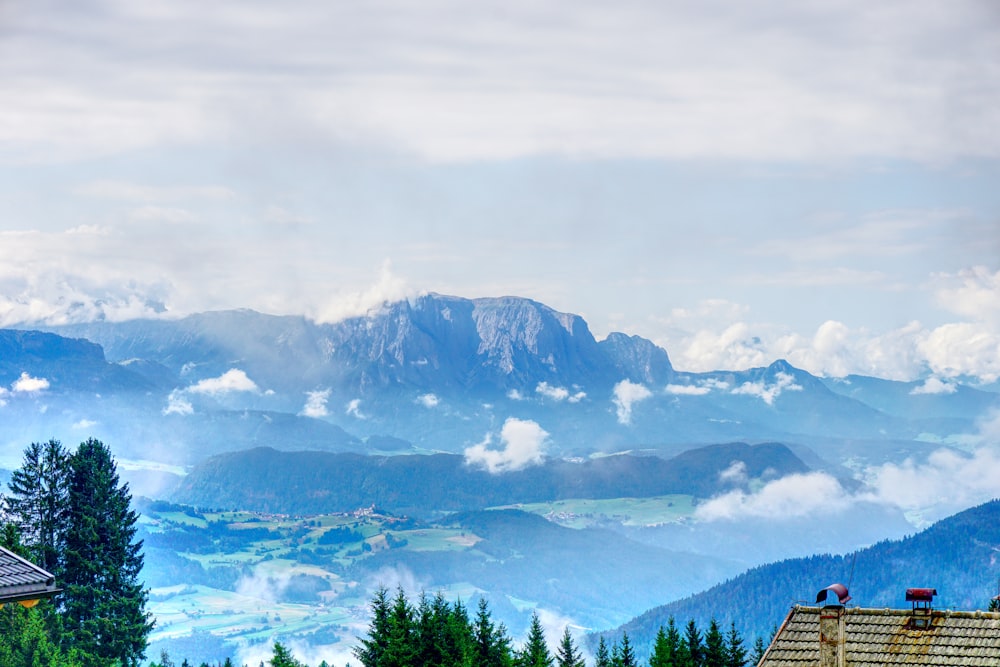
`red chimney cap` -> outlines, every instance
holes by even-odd
[[[930,602],[937,593],[936,589],[932,588],[910,588],[906,590],[906,601],[919,601]]]
[[[825,600],[829,601],[828,593],[832,592],[837,596],[839,605],[843,605],[851,599],[847,587],[839,583],[835,583],[819,591],[816,597],[816,602],[819,603]]]

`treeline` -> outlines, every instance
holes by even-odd
[[[533,614],[524,644],[516,649],[504,623],[494,621],[487,602],[481,598],[473,615],[460,600],[450,604],[440,593],[431,599],[422,593],[415,605],[400,589],[391,598],[387,589],[379,588],[371,600],[372,617],[367,635],[352,652],[363,667],[589,667],[567,626],[554,650],[546,642],[538,614]],[[671,619],[657,634],[648,662],[639,660],[627,632],[609,646],[602,637],[591,663],[595,667],[745,667],[758,663],[765,647],[759,639],[750,656],[734,626],[724,634],[714,619],[703,634],[691,619],[682,632]],[[294,657],[287,647],[277,641],[271,659],[259,667],[310,667]],[[186,660],[175,664],[164,651],[159,662],[153,662],[149,667],[196,667]],[[228,657],[224,662],[201,663],[197,667],[236,667]],[[316,667],[333,667],[324,660]]]
[[[144,657],[147,637],[154,624],[145,609],[147,594],[138,579],[143,564],[142,543],[135,539],[137,515],[130,507],[131,498],[127,484],[120,484],[115,462],[108,448],[98,440],[88,439],[71,453],[56,440],[32,444],[25,450],[21,467],[12,473],[7,497],[0,497],[0,544],[51,573],[62,590],[54,599],[44,600],[31,610],[12,603],[0,608],[0,664],[4,667],[136,667]]]
[[[439,594],[433,598],[422,595],[414,606],[400,589],[391,600],[384,588],[376,592],[371,603],[372,615],[367,638],[363,639],[353,653],[364,667],[408,667],[415,665],[442,667],[586,667],[586,663],[567,626],[554,650],[547,645],[538,615],[533,614],[525,642],[516,649],[503,623],[495,623],[485,600],[481,598],[472,617],[460,601],[450,604]],[[692,620],[688,622],[683,635],[671,618],[666,627],[660,628],[650,654],[649,667],[745,667],[748,663],[748,653],[739,634],[732,625],[725,635],[713,619],[703,635]],[[637,667],[640,663],[627,633],[609,646],[602,637],[594,656],[593,667]],[[761,641],[754,650],[757,658],[764,651]]]

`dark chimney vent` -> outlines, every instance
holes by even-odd
[[[932,623],[932,601],[937,592],[935,588],[910,588],[906,590],[906,601],[912,602],[912,614],[910,626],[915,629],[926,629],[931,627]]]
[[[842,606],[848,602],[851,598],[848,592],[847,587],[839,583],[835,583],[819,591],[816,597],[816,603],[825,602],[824,606]],[[837,596],[837,602],[833,602],[830,598],[831,591]]]

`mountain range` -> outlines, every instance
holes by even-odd
[[[977,417],[1000,403],[999,394],[967,386],[894,382],[872,378],[822,379],[778,359],[769,366],[740,371],[684,372],[674,368],[666,351],[641,337],[614,332],[598,342],[580,316],[557,312],[538,302],[514,297],[469,299],[431,294],[336,323],[318,323],[299,316],[270,316],[247,310],[202,313],[183,318],[82,323],[35,330],[0,330],[0,379],[7,416],[0,428],[0,442],[17,444],[52,436],[97,435],[115,443],[123,456],[189,465],[215,453],[258,447],[365,452],[433,451],[459,453],[478,442],[502,448],[501,427],[509,417],[535,422],[544,432],[546,453],[562,457],[640,448],[670,456],[699,443],[779,441],[812,448],[832,464],[848,460],[880,461],[924,453],[944,442],[975,433]],[[44,380],[44,389],[16,390],[20,378]]]

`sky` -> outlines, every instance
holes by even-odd
[[[331,322],[428,291],[472,298],[517,294],[584,317],[598,339],[615,330],[645,336],[664,347],[680,370],[743,369],[784,359],[816,374],[997,382],[1000,374],[1000,7],[992,0],[657,2],[397,0],[254,2],[0,0],[0,326],[185,314],[240,307]]]

